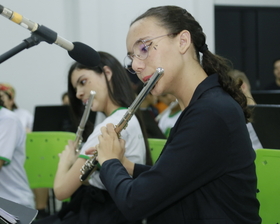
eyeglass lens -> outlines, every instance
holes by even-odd
[[[141,41],[139,41],[135,43],[133,49],[134,53],[133,51],[134,56],[142,60],[147,58],[148,54],[148,49],[150,45],[147,45]],[[132,68],[132,60],[130,56],[126,56],[125,59],[125,67],[130,73],[135,74],[135,72]]]

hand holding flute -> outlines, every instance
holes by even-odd
[[[115,130],[115,125],[113,124],[107,124],[106,127],[102,127],[101,129],[101,133],[103,133],[98,137],[99,143],[98,147],[97,145],[98,155],[98,161],[100,165],[106,160],[115,158],[121,161],[124,157],[125,149],[125,142],[123,139],[119,139],[117,134]]]

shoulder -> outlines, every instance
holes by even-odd
[[[235,114],[241,115],[241,113],[243,117],[243,114],[241,106],[226,92],[221,88],[214,88],[209,90],[202,95],[201,98],[194,102],[194,108],[197,109],[210,113],[214,113],[218,114],[223,117],[227,117],[237,115]]]
[[[13,112],[5,108],[1,108],[3,109],[0,109],[0,121],[1,127],[5,127],[5,130],[8,131],[18,131],[16,132],[24,131],[24,130],[20,121],[17,115]]]
[[[13,112],[19,115],[33,117],[32,113],[25,109],[19,108],[18,108],[13,111]]]
[[[1,108],[0,113],[0,119],[4,121],[5,120],[7,120],[15,122],[19,121],[19,120],[16,114],[13,112],[5,108]]]
[[[95,129],[99,129],[98,130],[102,127],[107,125],[108,123],[112,123],[116,125],[118,121],[119,121],[121,117],[118,111],[115,112],[115,113],[109,116],[104,118],[100,123],[96,125]]]
[[[228,128],[233,125],[234,126],[241,123],[245,124],[246,123],[244,115],[241,107],[233,98],[223,91],[217,90],[207,93],[187,107],[181,114],[179,118],[183,123],[188,122],[194,125],[200,125],[205,128],[207,126],[214,128],[220,127],[225,126],[223,127]]]

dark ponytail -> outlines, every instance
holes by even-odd
[[[230,62],[230,61],[220,56],[212,54],[209,50],[208,50],[203,53],[202,60],[202,66],[206,73],[209,75],[217,73],[219,76],[219,81],[222,87],[225,91],[229,93],[234,100],[239,103],[243,111],[246,121],[247,122],[249,122],[251,115],[251,111],[247,106],[247,99],[243,92],[242,91],[239,84],[234,81],[228,74],[231,69]]]

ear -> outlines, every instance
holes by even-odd
[[[188,50],[191,44],[191,36],[189,31],[188,30],[185,30],[181,31],[178,35],[180,43],[179,44],[180,53],[183,54]]]
[[[241,88],[243,92],[248,90],[248,87],[246,83],[244,81],[241,86]]]
[[[107,77],[107,80],[110,81],[113,74],[111,68],[108,66],[104,66],[103,68],[104,72]]]

